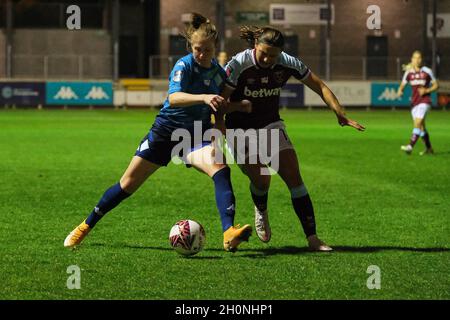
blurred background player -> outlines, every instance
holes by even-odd
[[[223,67],[223,69],[226,65],[228,61],[228,56],[226,52],[224,51],[220,51],[217,57],[217,58],[219,65]]]
[[[178,60],[171,73],[168,96],[149,133],[143,139],[131,162],[119,182],[108,189],[104,194],[97,205],[88,217],[65,238],[64,246],[71,247],[78,245],[102,217],[137,190],[149,176],[162,166],[167,166],[172,157],[172,149],[180,142],[171,140],[172,133],[177,129],[182,128],[188,130],[191,135],[191,141],[195,141],[194,135],[194,121],[202,121],[202,138],[204,132],[211,127],[211,113],[223,107],[226,102],[219,94],[223,87],[226,75],[224,69],[219,66],[214,58],[218,34],[215,27],[209,20],[198,14],[192,14],[192,20],[183,34],[192,53]],[[230,168],[223,164],[214,163],[214,151],[210,141],[202,141],[200,145],[192,145],[188,154],[182,155],[185,162],[212,178],[215,188],[216,203],[220,214],[224,236],[224,250],[234,252],[242,241],[247,241],[253,229],[248,224],[242,227],[233,227],[235,212],[235,199],[230,178]]]
[[[420,152],[421,155],[434,153],[430,140],[429,134],[426,128],[425,121],[426,116],[431,107],[431,92],[438,90],[438,83],[433,74],[432,70],[426,66],[422,66],[422,55],[420,51],[414,51],[412,55],[410,64],[405,66],[405,72],[402,80],[397,92],[398,96],[402,96],[405,86],[409,83],[412,88],[412,95],[411,102],[412,108],[411,113],[413,120],[413,132],[409,144],[401,146],[401,150],[405,151],[405,152],[410,155],[419,137],[422,137],[426,147],[424,151]]]
[[[292,75],[301,81],[320,96],[327,105],[334,111],[341,126],[351,126],[358,130],[364,130],[363,126],[345,116],[344,109],[330,89],[300,60],[283,52],[284,38],[281,32],[269,27],[263,28],[242,26],[240,30],[240,37],[248,42],[252,49],[248,49],[235,55],[227,65],[226,70],[228,77],[223,96],[231,101],[241,101],[247,99],[252,103],[252,111],[248,113],[237,111],[226,114],[226,127],[233,129],[257,129],[278,130],[279,148],[276,152],[279,157],[279,168],[278,173],[289,189],[294,209],[299,218],[308,242],[309,248],[314,251],[329,251],[333,250],[317,237],[315,219],[313,207],[310,197],[301,176],[296,153],[287,133],[279,112],[279,101],[281,89]],[[270,175],[261,175],[261,169],[267,167],[267,163],[261,163],[258,157],[258,163],[252,165],[247,161],[240,165],[241,170],[250,180],[250,187],[251,195],[255,205],[255,226],[257,234],[261,241],[268,242],[272,236],[268,218],[267,202],[270,183]],[[240,150],[233,149],[234,154]],[[247,158],[252,155],[246,154]],[[237,109],[228,109],[232,111]]]

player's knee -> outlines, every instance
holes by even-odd
[[[134,193],[139,187],[140,185],[137,180],[132,178],[133,177],[122,177],[120,180],[120,185],[122,189],[126,192],[130,194]]]

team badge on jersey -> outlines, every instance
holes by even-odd
[[[274,72],[274,78],[277,83],[283,83],[284,79],[284,72],[282,71],[278,71]]]
[[[206,86],[209,86],[211,81],[212,80],[206,79],[203,81]]]
[[[269,80],[268,77],[264,77],[262,78],[261,79],[261,83],[263,84],[265,84],[263,83],[268,84]]]
[[[173,79],[174,82],[180,82],[182,77],[182,71],[180,70],[176,70],[178,71],[175,71]]]

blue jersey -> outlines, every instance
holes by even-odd
[[[196,63],[192,54],[189,54],[178,60],[173,69],[169,77],[169,85],[168,96],[173,93],[178,92],[182,92],[190,94],[220,94],[223,88],[225,82],[226,74],[222,67],[213,59],[211,68],[205,68]],[[206,104],[201,104],[184,107],[171,107],[167,96],[162,109],[157,116],[152,129],[159,134],[166,136],[170,136],[175,129],[184,128],[192,132],[194,127],[194,121],[202,121],[203,132],[211,127],[211,113],[212,109]]]

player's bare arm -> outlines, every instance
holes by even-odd
[[[228,102],[226,109],[225,108],[226,113],[234,112],[236,111],[250,113],[252,110],[252,105],[251,101],[244,99],[245,100],[234,102]]]
[[[428,88],[423,87],[418,89],[420,95],[422,96],[428,94],[429,94],[435,91],[439,88],[439,84],[438,84],[437,80],[435,80],[431,82],[431,86]]]
[[[202,103],[209,105],[212,110],[216,111],[221,108],[225,107],[226,103],[225,99],[221,95],[207,94],[192,94],[181,92],[176,92],[169,95],[169,102],[171,107],[186,107]]]
[[[334,111],[338,119],[339,124],[342,126],[350,126],[360,131],[364,131],[365,127],[353,120],[349,119],[345,116],[345,111],[334,94],[326,85],[321,79],[311,72],[309,76],[305,79],[301,81],[317,94],[321,97],[328,107]]]
[[[237,111],[249,113],[252,111],[252,104],[249,100],[245,100],[233,102],[230,102],[229,99],[234,90],[235,89],[228,85],[225,85],[225,86],[221,94],[221,95],[227,102],[227,104],[225,108],[223,108],[223,112],[224,114],[233,112]]]
[[[399,97],[403,96],[404,89],[406,85],[406,84],[402,82],[399,87],[397,91],[397,96]]]

